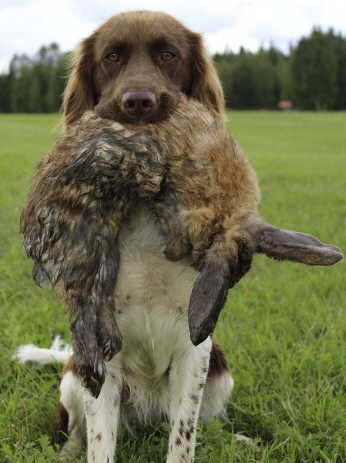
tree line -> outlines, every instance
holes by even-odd
[[[15,55],[11,60],[8,73],[0,75],[0,112],[27,113],[44,113],[55,112],[59,110],[61,105],[61,96],[65,86],[69,53],[62,53],[59,47],[55,42],[48,46],[42,46],[35,57],[29,57],[25,54],[21,55]]]
[[[256,53],[247,52],[242,48],[238,54],[230,52],[215,55],[214,59],[218,72],[223,83],[227,107],[238,109],[251,109],[276,108],[280,101],[291,101],[295,107],[304,110],[346,110],[346,39],[334,33],[332,29],[325,33],[316,28],[312,32],[310,36],[300,40],[296,47],[291,47],[288,57],[273,46],[266,50],[262,48]]]
[[[295,47],[291,47],[287,56],[272,45],[267,49],[261,48],[255,53],[249,52],[242,48],[236,53],[226,50],[213,56],[215,64],[223,85],[227,107],[234,109],[275,109],[280,101],[291,101],[296,108],[304,110],[346,110],[346,39],[336,33],[331,29],[325,33],[316,27],[309,36],[301,39]],[[61,105],[61,96],[63,92],[68,72],[69,53],[62,53],[56,43],[47,46],[43,46],[33,58],[23,55],[16,55],[12,58],[8,73],[0,74],[0,112],[31,113],[57,112]]]

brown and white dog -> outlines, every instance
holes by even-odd
[[[245,175],[236,162],[248,163],[242,153],[214,118],[220,118],[219,89],[205,53],[192,56],[191,47],[200,47],[200,39],[171,18],[161,14],[141,12],[115,16],[82,44],[66,93],[65,106],[67,129],[72,123],[88,131],[88,125],[79,125],[83,112],[95,106],[99,117],[124,123],[123,130],[142,124],[133,133],[147,133],[149,144],[156,140],[168,154],[162,163],[175,181],[172,187],[166,179],[149,199],[133,200],[116,227],[117,252],[113,255],[118,263],[111,287],[117,326],[122,338],[122,349],[107,356],[100,340],[89,338],[97,353],[105,356],[105,362],[97,360],[91,365],[92,374],[85,378],[79,362],[89,358],[85,353],[90,347],[84,331],[79,341],[73,341],[77,356],[58,351],[23,350],[18,353],[20,360],[37,360],[44,363],[57,356],[66,365],[61,383],[61,420],[66,422],[69,437],[61,453],[62,462],[78,455],[87,435],[88,463],[113,462],[120,416],[127,422],[151,422],[166,419],[170,421],[170,430],[167,463],[192,462],[194,458],[195,434],[198,419],[207,422],[223,414],[233,383],[224,355],[208,336],[218,317],[211,309],[211,324],[207,323],[207,330],[199,337],[200,317],[210,318],[209,311],[202,316],[204,299],[212,306],[213,284],[220,279],[222,296],[217,309],[223,305],[226,289],[236,283],[249,268],[253,253],[263,252],[271,257],[314,265],[331,265],[343,257],[339,250],[308,235],[280,230],[263,223],[254,213],[259,197],[254,173],[250,168]],[[66,169],[61,183],[52,182],[58,177],[46,177],[51,165],[56,166],[54,153],[41,164],[22,216],[22,226],[28,254],[39,263],[38,281],[44,273],[53,284],[59,281],[62,258],[67,260],[74,251],[57,253],[53,260],[49,252],[57,243],[50,221],[52,208],[60,207],[59,196],[54,190],[58,184],[62,189],[62,214],[69,218],[58,230],[73,230],[61,239],[65,242],[78,230],[84,230],[85,221],[79,222],[78,216],[92,190],[91,185],[66,183]],[[169,241],[170,222],[162,227],[168,209],[186,220],[184,227],[177,227],[177,241]],[[89,313],[96,332],[106,311],[84,313],[83,308],[76,311],[80,322],[77,332],[83,331]],[[86,235],[88,244],[113,252],[109,241],[103,246],[98,229]],[[202,267],[191,265],[201,250],[192,240],[198,241],[202,235]],[[222,168],[225,157],[239,167],[228,178],[228,171]],[[214,115],[198,103],[179,101],[181,93],[202,101]],[[187,236],[187,245],[177,261],[175,244]],[[222,198],[228,194],[241,204],[233,207],[230,202],[220,211]],[[104,220],[104,202],[101,208],[88,209],[88,213]],[[209,85],[201,85],[201,69],[213,76]],[[128,88],[128,82],[138,64],[139,81]],[[89,266],[77,265],[69,275],[71,279]],[[153,84],[143,71],[153,68],[157,75]],[[221,247],[218,236],[238,236]],[[69,283],[62,289],[65,296],[72,290],[75,301],[76,288]],[[129,129],[127,153],[136,152]],[[93,278],[100,280],[107,277],[107,266]],[[183,207],[193,209],[195,200],[202,218]],[[69,140],[73,143],[83,132],[77,129]],[[82,247],[79,256],[83,263],[88,249]],[[108,136],[114,122],[104,122]],[[92,202],[100,197],[99,181]],[[94,378],[101,381],[99,387],[93,388]],[[237,215],[238,208],[252,214]],[[70,311],[74,321],[75,303]],[[189,59],[200,63],[188,66]],[[76,201],[76,191],[80,193],[81,201]],[[196,327],[197,337],[189,336]],[[169,161],[169,154],[174,157],[176,164]],[[75,326],[72,322],[72,334],[76,336]],[[169,190],[167,203],[163,193]]]
[[[65,423],[69,438],[62,451],[62,461],[68,455],[77,456],[88,435],[88,462],[109,462],[113,460],[118,423],[120,412],[128,421],[137,420],[148,422],[170,416],[172,428],[170,440],[168,462],[193,461],[196,417],[206,422],[223,413],[233,385],[227,362],[222,352],[209,338],[196,349],[190,341],[187,322],[187,309],[193,283],[198,273],[186,261],[170,262],[162,252],[167,241],[151,212],[143,204],[134,209],[123,225],[119,235],[121,264],[118,274],[115,297],[119,312],[116,318],[127,346],[107,366],[107,377],[97,402],[83,388],[76,372],[74,355],[63,353],[65,361],[69,358],[61,383],[61,422]],[[120,121],[135,124],[160,121],[175,109],[181,92],[205,104],[219,122],[223,119],[224,107],[222,87],[199,34],[193,32],[168,15],[157,12],[142,11],[125,13],[114,16],[81,43],[74,57],[74,65],[64,96],[64,120],[66,128],[79,119],[85,111],[98,105],[104,116]],[[51,352],[44,350],[42,363],[51,357]],[[198,413],[205,381],[203,405]],[[35,350],[28,356],[36,360]],[[129,380],[123,385],[123,374]]]

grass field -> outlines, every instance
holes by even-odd
[[[228,422],[220,421],[199,428],[196,462],[205,463],[261,462],[284,463],[346,462],[346,339],[345,262],[330,268],[310,268],[290,263],[278,263],[257,255],[251,272],[229,294],[227,306],[222,312],[214,337],[226,352],[235,380],[236,386],[228,407]],[[25,256],[18,231],[19,216],[36,162],[52,145],[57,133],[58,116],[0,115],[0,368],[0,463],[57,462],[59,439],[52,424],[58,399],[59,367],[50,366],[39,369],[32,365],[20,366],[10,358],[18,344],[32,343],[46,348],[57,333],[68,339],[67,319],[59,300],[53,293],[37,288],[31,277],[32,264]],[[264,219],[278,226],[313,234],[346,250],[346,113],[317,113],[231,112],[229,116],[229,127],[246,151],[258,174],[262,192],[260,212]],[[120,436],[117,454],[119,463],[164,463],[167,440],[167,424],[155,429],[146,429],[132,435],[124,430]],[[254,445],[240,445],[231,437],[234,432],[244,434],[254,439]]]

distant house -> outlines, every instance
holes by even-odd
[[[290,101],[280,101],[277,106],[278,109],[284,111],[289,111],[294,109],[294,106],[292,102]]]

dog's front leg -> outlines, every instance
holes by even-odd
[[[167,463],[192,463],[194,459],[196,432],[196,427],[203,393],[203,389],[207,376],[209,365],[211,346],[211,339],[207,338],[203,343],[196,347],[191,344],[184,351],[180,351],[173,359],[170,370],[169,378],[170,384],[170,426],[169,447],[167,459]]]
[[[116,355],[112,360],[106,363],[106,377],[99,396],[96,398],[92,397],[89,392],[85,390],[84,397],[87,428],[87,438],[88,452],[87,463],[113,463],[114,458],[119,418],[122,388],[122,370],[119,355]]]

